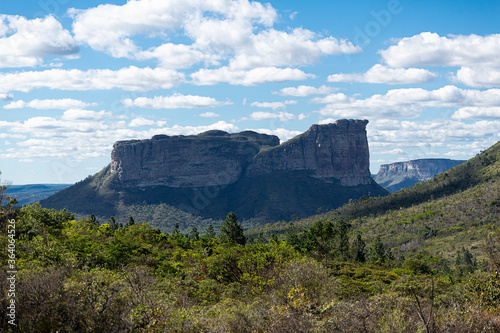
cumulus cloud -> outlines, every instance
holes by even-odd
[[[274,110],[282,110],[286,108],[286,105],[290,105],[297,104],[297,101],[291,100],[286,100],[288,101],[280,102],[255,102],[251,103],[251,106],[253,106],[261,108],[270,108]]]
[[[16,91],[28,92],[34,89],[43,88],[66,90],[84,91],[91,90],[109,90],[115,88],[119,88],[128,91],[146,91],[158,89],[169,89],[184,82],[184,74],[169,69],[157,68],[152,69],[148,67],[144,68],[139,68],[134,66],[118,69],[120,70],[98,69],[93,69],[85,71],[74,69],[70,70],[58,69],[54,69],[42,71],[31,71],[12,73],[0,73],[0,86],[3,91]]]
[[[459,109],[453,113],[452,118],[460,120],[469,119],[500,119],[500,107],[464,107]]]
[[[178,135],[190,135],[216,129],[231,132],[236,132],[240,129],[233,124],[222,121],[202,126],[184,126],[176,125],[169,127],[165,127],[166,121],[153,121],[141,116],[133,118],[126,126],[116,126],[111,113],[102,111],[96,112],[84,110],[66,111],[61,118],[51,117],[33,117],[21,122],[0,121],[0,127],[8,128],[10,133],[4,135],[5,138],[13,138],[25,140],[16,143],[17,147],[0,152],[0,158],[20,159],[47,158],[59,158],[79,160],[108,156],[111,152],[113,143],[119,140],[134,139],[147,139],[157,134]]]
[[[140,60],[157,59],[161,67],[177,69],[188,68],[200,62],[212,65],[220,65],[222,61],[227,61],[233,70],[250,69],[262,67],[287,67],[314,63],[322,56],[361,52],[361,48],[348,41],[331,37],[325,37],[304,28],[297,28],[288,32],[276,30],[273,26],[278,16],[276,11],[271,5],[245,0],[215,0],[211,1],[181,0],[166,1],[160,0],[138,0],[128,2],[124,5],[104,5],[84,10],[71,9],[70,13],[74,19],[73,29],[76,39],[97,50],[106,52],[112,56]],[[183,35],[193,44],[180,44],[168,43],[146,50],[137,45],[133,38],[138,35],[155,35],[170,38]]]
[[[215,118],[220,117],[220,115],[214,112],[207,112],[199,114],[200,117],[207,118]]]
[[[8,104],[3,107],[5,109],[18,109],[23,108],[46,109],[61,109],[80,108],[84,108],[90,106],[95,106],[97,103],[88,103],[78,100],[66,98],[67,99],[47,99],[43,100],[35,99],[31,101],[27,102],[22,100],[14,101]]]
[[[315,75],[305,73],[297,68],[287,68],[267,67],[257,68],[250,70],[233,70],[228,67],[222,67],[217,69],[201,69],[191,75],[194,84],[199,85],[214,85],[222,83],[227,83],[234,85],[252,86],[269,82],[278,82],[298,80],[303,80],[311,78],[315,78]]]
[[[468,35],[453,35],[446,37],[439,36],[438,34],[429,32],[424,32],[417,35],[400,39],[397,44],[379,52],[386,64],[392,67],[413,67],[436,66],[455,66],[459,67],[464,66],[474,67],[480,64],[483,66],[498,67],[498,57],[500,53],[500,34],[496,34],[485,36],[479,36],[474,34]]]
[[[425,69],[415,68],[391,68],[378,64],[376,64],[365,73],[345,74],[335,74],[328,76],[327,81],[330,82],[356,82],[369,83],[392,84],[390,85],[399,84],[407,84],[426,83],[431,81],[437,77],[437,74],[431,72]]]
[[[141,97],[134,100],[130,99],[121,100],[126,107],[137,107],[159,109],[182,109],[205,108],[215,107],[218,106],[232,104],[230,101],[222,102],[210,97],[190,95],[175,94],[171,96],[156,96],[152,98]]]
[[[289,33],[272,29],[267,31],[263,31],[256,35],[252,35],[250,42],[245,46],[237,48],[235,56],[230,62],[230,67],[235,68],[252,68],[272,66],[295,66],[315,63],[321,56],[348,53],[357,53],[362,49],[345,40],[338,40],[332,37],[324,38],[318,38],[317,34],[309,30],[301,28],[298,28]]]
[[[103,110],[98,112],[94,111],[79,109],[71,109],[64,112],[62,118],[60,119],[64,120],[73,121],[88,120],[99,121],[105,118],[108,118],[112,116],[112,112]]]
[[[208,1],[186,0],[175,0],[169,1],[157,0],[130,1],[121,6],[108,4],[84,10],[71,9],[69,12],[74,18],[73,30],[77,39],[86,43],[96,50],[104,51],[115,57],[139,58],[143,56],[140,49],[131,38],[136,35],[173,34],[178,30],[182,30],[199,45],[230,43],[251,33],[253,24],[261,24],[265,26],[272,26],[277,16],[276,11],[269,5],[263,5],[257,2],[222,0]],[[222,25],[226,25],[225,29],[220,29]]]
[[[284,96],[306,97],[312,95],[324,95],[329,94],[335,91],[337,89],[332,87],[328,87],[324,85],[320,87],[316,87],[303,85],[296,87],[289,87],[283,88],[277,93]]]
[[[52,55],[77,57],[79,50],[78,45],[69,32],[63,28],[61,24],[52,16],[30,20],[24,17],[0,14],[0,68],[15,67],[33,67],[43,63],[43,57]]]
[[[166,121],[154,121],[150,119],[147,119],[141,116],[138,117],[133,119],[132,120],[128,126],[131,127],[152,127],[150,126],[162,127],[166,125]]]
[[[316,97],[311,100],[315,103],[321,103],[328,104],[319,111],[322,116],[329,117],[349,117],[362,118],[366,117],[387,118],[395,118],[399,117],[414,118],[419,116],[423,108],[430,107],[440,108],[443,107],[488,107],[500,105],[500,89],[491,89],[482,91],[478,90],[467,90],[458,88],[454,86],[446,86],[435,90],[427,90],[419,88],[397,89],[390,90],[384,95],[377,94],[364,99],[359,99],[353,96],[348,96],[342,93],[331,94],[324,97]]]
[[[489,121],[483,120],[470,123],[445,119],[433,119],[422,121],[386,120],[372,120],[368,129],[369,140],[375,142],[380,142],[388,144],[393,143],[403,143],[410,146],[420,147],[437,142],[453,142],[477,140],[484,138],[491,138],[487,141],[497,142],[494,137],[498,135],[498,129],[500,125],[500,121]]]
[[[463,67],[458,70],[456,74],[452,78],[454,81],[462,83],[471,87],[500,87],[500,62],[497,68],[486,67],[482,67],[480,63],[478,67]]]
[[[270,112],[264,112],[260,111],[258,112],[254,112],[248,117],[252,120],[267,120],[276,119],[280,121],[288,121],[296,118],[293,114],[285,112],[274,113]]]
[[[11,94],[4,93],[0,93],[0,100],[4,101],[8,101],[13,99],[13,95]]]
[[[302,133],[303,132],[290,130],[283,128],[269,129],[263,128],[259,128],[257,129],[248,129],[256,132],[271,135],[275,135],[279,137],[281,142],[284,142]]]

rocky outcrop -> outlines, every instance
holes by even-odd
[[[254,175],[271,174],[275,172],[306,171],[313,177],[327,181],[332,180],[339,180],[342,186],[351,186],[366,185],[372,182],[371,175],[369,171],[369,152],[366,131],[367,120],[349,120],[343,119],[327,125],[314,125],[306,132],[273,149],[264,151],[257,155],[247,171],[247,175]]]
[[[247,131],[235,134],[231,134],[221,131],[209,131],[195,136],[176,136],[158,135],[149,140],[142,140],[120,141],[115,144],[112,152],[111,173],[118,175],[119,180],[128,186],[153,186],[162,185],[172,187],[198,187],[227,185],[235,182],[242,177],[247,167],[252,161],[253,157],[264,147],[273,147],[279,145],[279,137]]]
[[[201,226],[195,220],[202,220],[204,224],[225,218],[231,210],[248,226],[305,217],[331,210],[359,197],[385,195],[389,193],[372,179],[369,170],[369,155],[366,131],[367,120],[339,120],[334,123],[325,125],[314,125],[306,132],[280,145],[278,137],[249,131],[233,134],[220,131],[212,131],[190,136],[174,136],[158,135],[148,140],[119,141],[114,145],[111,164],[98,173],[45,200],[47,207],[57,208],[64,207],[73,212],[87,215],[94,214],[104,220],[114,217],[133,216],[139,220],[179,221],[182,216],[186,225]]]
[[[419,182],[426,181],[447,170],[465,162],[462,160],[438,159],[420,159],[403,162],[398,162],[390,164],[381,165],[379,172],[375,176],[374,178],[377,183],[392,192],[398,191],[403,188],[409,187]]]
[[[158,135],[149,140],[120,141],[115,144],[112,154],[111,173],[118,175],[119,180],[129,186],[155,186],[160,185],[187,188],[191,187],[222,186],[235,183],[244,176],[252,177],[280,172],[306,171],[310,176],[329,182],[336,180],[343,186],[354,186],[370,184],[372,180],[369,170],[369,153],[366,132],[367,120],[347,120],[343,119],[327,125],[314,125],[306,132],[280,145],[277,136],[261,134],[250,131],[232,134],[221,131],[210,131],[194,136],[174,136]]]

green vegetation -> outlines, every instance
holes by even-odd
[[[200,235],[195,227],[187,234],[179,232],[178,224],[171,234],[162,233],[145,223],[135,223],[132,217],[124,227],[112,220],[99,226],[94,216],[76,221],[70,212],[44,209],[37,203],[19,210],[5,209],[10,218],[16,218],[17,294],[18,328],[20,332],[355,332],[477,332],[497,332],[500,328],[500,275],[491,272],[466,248],[460,249],[454,262],[431,261],[429,257],[396,260],[379,236],[369,243],[359,233],[351,240],[348,234],[350,226],[346,221],[318,221],[311,227],[300,231],[291,225],[286,241],[245,239],[235,213],[229,213],[217,237],[212,227],[209,235]],[[491,267],[499,267],[500,234],[490,236],[484,250]],[[8,303],[6,271],[0,271],[1,304],[0,325],[8,332],[12,327],[7,324],[6,309]],[[6,221],[2,218],[0,246],[7,247]],[[1,259],[5,264],[9,256],[2,251]]]
[[[36,204],[17,210],[4,202],[0,223],[0,246],[7,247],[6,218],[16,218],[18,327],[21,332],[400,332],[500,332],[500,143],[466,163],[430,181],[382,198],[364,198],[327,213],[291,223],[270,224],[244,233],[235,213],[229,213],[223,225],[209,224],[204,231],[193,225],[181,227],[177,222],[165,233],[139,220],[128,210],[124,223],[110,218],[108,223],[100,224],[95,216],[79,219],[66,210],[48,210]],[[7,282],[3,269],[0,273],[1,306],[0,325],[6,329]],[[7,253],[0,252],[2,262],[7,263]]]

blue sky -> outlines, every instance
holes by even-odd
[[[248,129],[279,136],[283,142],[307,130],[312,124],[331,122],[341,118],[367,119],[372,172],[377,173],[380,164],[419,158],[468,159],[497,142],[500,136],[500,1],[419,1],[415,0],[363,1],[283,1],[259,2],[220,0],[148,0],[124,1],[26,0],[0,3],[0,168],[3,180],[17,184],[40,183],[73,183],[99,171],[109,163],[113,143],[119,140],[151,138],[154,134],[187,135],[214,129],[236,132]]]

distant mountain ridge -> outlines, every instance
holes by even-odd
[[[119,141],[114,145],[111,164],[99,173],[41,202],[43,206],[50,208],[65,208],[78,214],[93,214],[106,218],[113,216],[126,222],[131,215],[137,220],[146,220],[166,231],[178,222],[181,227],[189,228],[208,219],[221,220],[232,210],[242,220],[252,224],[257,224],[308,216],[316,213],[320,209],[324,211],[336,208],[352,199],[368,196],[387,195],[388,191],[376,184],[369,173],[369,155],[366,127],[368,121],[343,119],[331,124],[313,126],[306,132],[282,144],[277,137],[248,131],[232,134],[220,131],[211,131],[192,136],[172,136],[160,135],[148,140]]]
[[[407,161],[381,165],[378,173],[374,177],[375,181],[380,185],[390,191],[395,192],[403,188],[410,187],[417,183],[429,180],[433,178],[437,175],[465,162],[465,160],[437,159],[418,159]]]
[[[20,206],[28,205],[44,199],[72,185],[73,184],[27,184],[25,185],[10,185],[7,190],[6,195],[13,197],[17,199],[19,203],[17,204]]]

